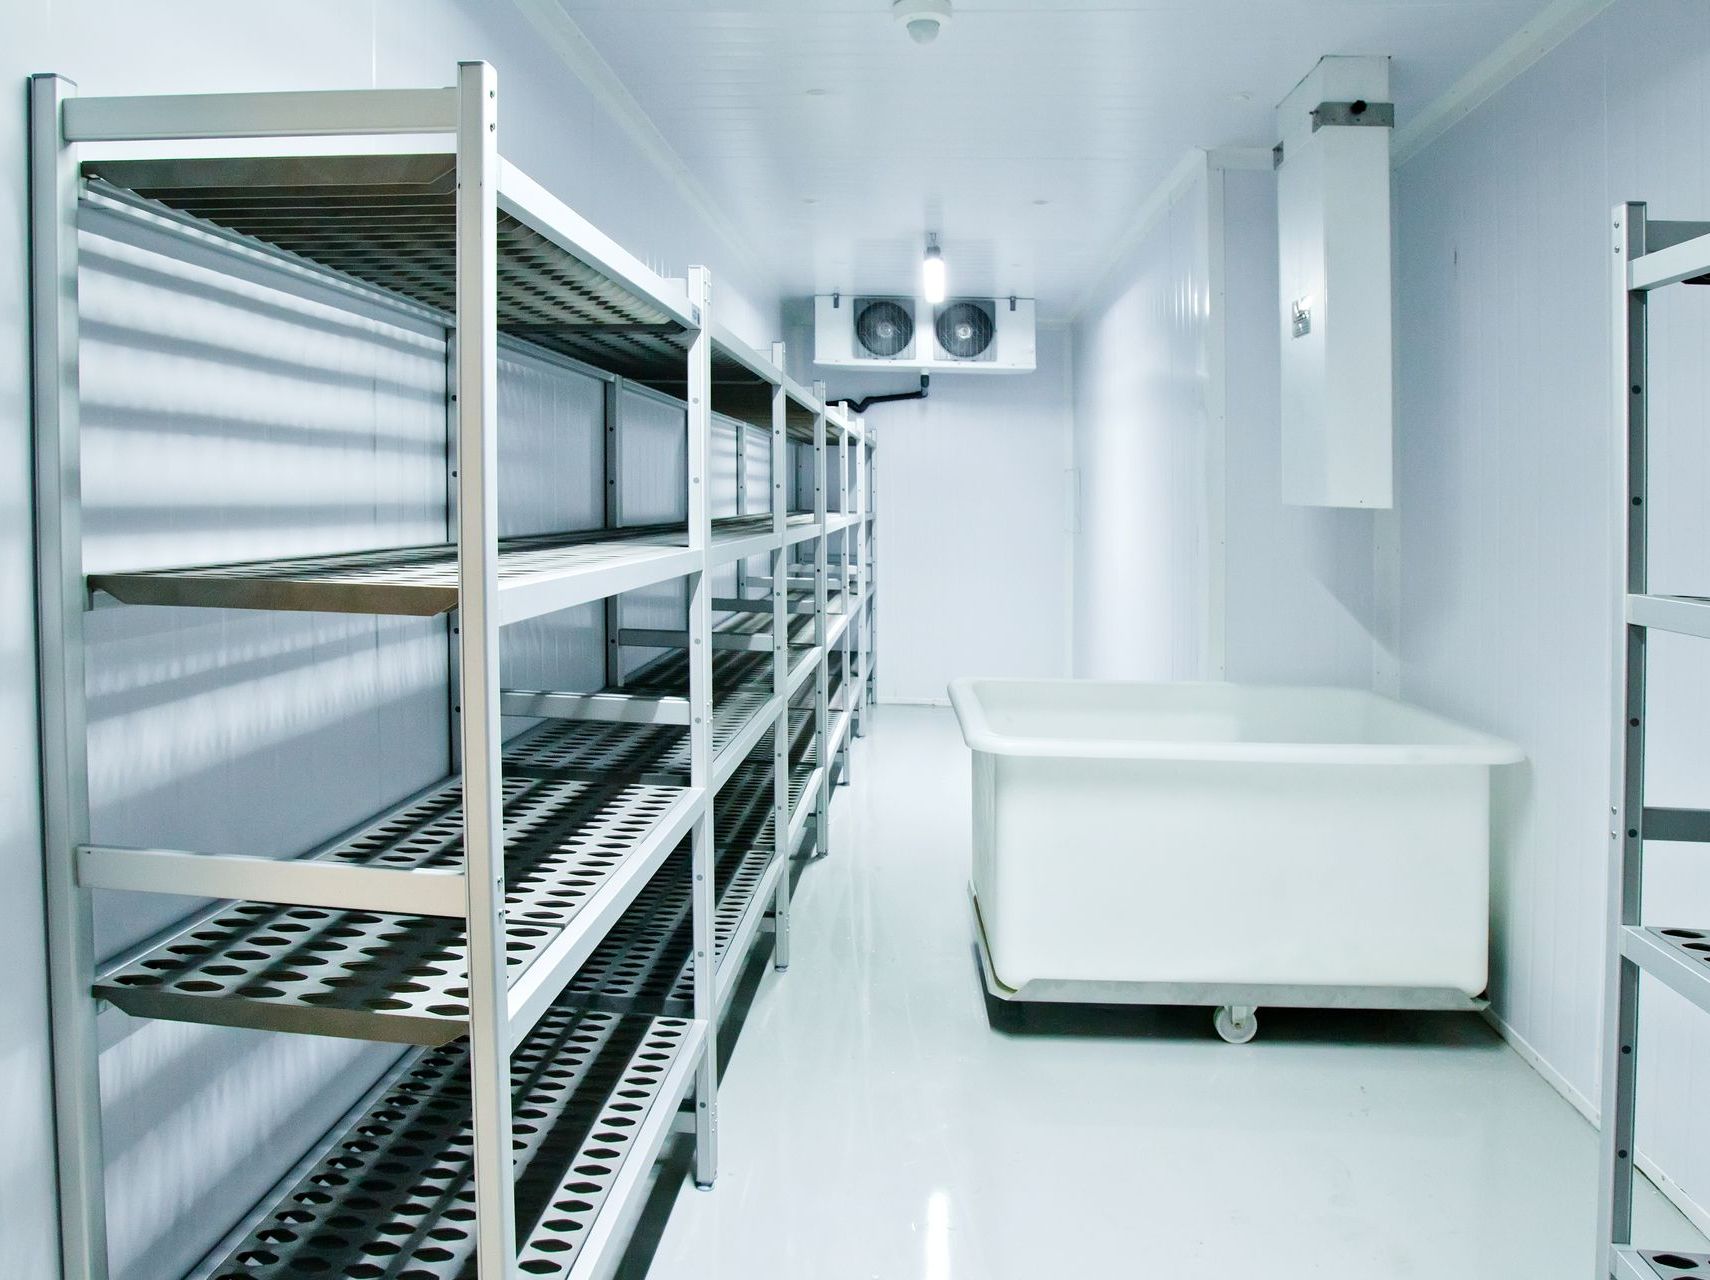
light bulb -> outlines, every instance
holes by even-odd
[[[937,305],[943,303],[947,296],[947,268],[940,249],[936,244],[929,244],[923,261],[922,276],[924,298],[930,305]]]

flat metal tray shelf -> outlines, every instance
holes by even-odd
[[[85,161],[81,169],[91,191],[124,193],[268,246],[448,315],[455,313],[456,256],[455,155],[439,152],[412,155],[276,156]],[[497,317],[500,331],[587,362],[644,377],[681,379],[693,330],[683,323],[683,304],[665,303],[574,252],[566,235],[550,236],[516,214],[541,202],[536,188],[511,166],[500,166],[497,233]]]
[[[468,1015],[464,926],[460,919],[247,902],[231,903],[99,977],[94,993],[134,1016],[418,1044],[444,1044],[467,1032]],[[535,767],[537,754],[558,724],[532,730],[507,750],[504,769],[507,960],[513,992],[536,964],[572,965],[593,948],[600,928],[632,899],[677,844],[698,810],[677,772],[652,767],[676,742],[653,733],[614,733],[625,726],[599,725],[605,733],[556,750],[553,768]],[[394,869],[462,869],[461,784],[451,781],[318,854],[322,859]]]
[[[435,545],[131,572],[90,574],[87,588],[128,604],[429,616],[454,610],[458,603],[458,562],[454,544]],[[686,530],[675,524],[501,540],[499,550],[499,610],[501,622],[511,623],[691,573],[699,567],[700,557],[686,548]]]
[[[412,1280],[474,1280],[476,1247],[471,1084],[466,1041],[411,1054],[284,1181],[266,1203],[194,1273],[193,1280],[298,1280],[302,1277],[408,1277]],[[706,1024],[683,1019],[618,1016],[554,1005],[511,1055],[518,1274],[548,1279],[597,1271],[596,1256],[622,1243],[624,1232],[608,1222],[633,1210],[707,1043]]]

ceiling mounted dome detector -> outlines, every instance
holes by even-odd
[[[911,38],[918,44],[926,44],[936,39],[942,27],[948,23],[953,15],[951,0],[894,0],[892,7],[893,18],[905,26]]]

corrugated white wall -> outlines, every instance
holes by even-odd
[[[1177,679],[1202,677],[1210,669],[1210,548],[1207,504],[1208,384],[1211,377],[1208,186],[1203,172],[1178,191],[1122,267],[1112,274],[1112,287],[1075,323],[1074,458],[1079,483],[1074,546],[1073,669],[1076,676],[1118,679]]]
[[[1498,774],[1492,986],[1495,1012],[1569,1094],[1596,1103],[1603,972],[1612,582],[1610,206],[1619,199],[1647,199],[1655,217],[1710,218],[1710,166],[1701,135],[1710,111],[1710,12],[1692,0],[1622,0],[1398,170],[1399,497],[1402,535],[1402,688],[1406,697],[1521,742],[1530,763]],[[1703,500],[1710,467],[1702,408],[1710,391],[1710,290],[1675,290],[1653,310],[1654,590],[1710,593],[1710,520]],[[1700,1087],[1710,1028],[1665,991],[1646,984],[1640,1153],[1701,1205],[1710,1204],[1710,1121]],[[1661,638],[1653,648],[1651,779],[1654,803],[1710,806],[1706,717],[1710,649]],[[1647,915],[1656,923],[1710,920],[1710,865],[1701,849],[1651,847]]]
[[[441,538],[444,531],[444,354],[438,337],[374,317],[353,317],[288,289],[234,285],[113,232],[88,241],[86,377],[91,564],[132,565]],[[447,762],[444,622],[148,609],[103,609],[90,617],[93,796],[97,838],[261,853],[301,849],[440,774]],[[59,70],[91,94],[450,84],[457,59],[488,58],[499,68],[505,153],[640,256],[672,275],[694,261],[714,267],[722,318],[762,346],[777,333],[774,287],[704,222],[686,196],[645,161],[510,4],[312,0],[281,11],[185,0],[138,6],[107,0],[23,0],[0,16],[0,79],[14,88],[0,108],[0,167],[24,175],[24,75]],[[104,1055],[113,1246],[119,1277],[180,1275],[382,1065],[388,1052],[339,1041],[260,1034],[151,1023]],[[0,963],[10,975],[0,1008],[0,1275],[47,1279],[57,1273],[36,794],[24,187],[14,181],[0,209],[0,569],[0,652],[11,678],[0,685],[0,736],[10,752],[0,791]],[[565,527],[597,518],[600,392],[595,383],[529,359],[506,359],[503,376],[506,529]],[[601,673],[598,619],[585,609],[507,635],[506,677],[597,684]],[[128,944],[167,924],[194,904],[112,894],[97,910],[104,951]],[[667,509],[635,493],[630,518],[663,518]],[[668,457],[647,458],[632,470],[676,475]]]

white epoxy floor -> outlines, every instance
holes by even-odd
[[[721,1177],[708,1194],[685,1184],[660,1240],[648,1280],[1018,1280],[1042,1277],[1365,1277],[1475,1280],[1587,1276],[1593,1270],[1595,1133],[1566,1103],[1474,1015],[1263,1013],[1259,1039],[1243,1047],[1220,1042],[1205,1011],[1064,1011],[1003,1032],[990,1027],[971,948],[966,891],[969,838],[968,759],[949,711],[883,706],[854,757],[854,783],[837,794],[831,857],[808,868],[797,891],[791,971],[763,976],[723,1082]],[[1699,1236],[1646,1183],[1640,1209],[1647,1244],[1701,1248]]]

